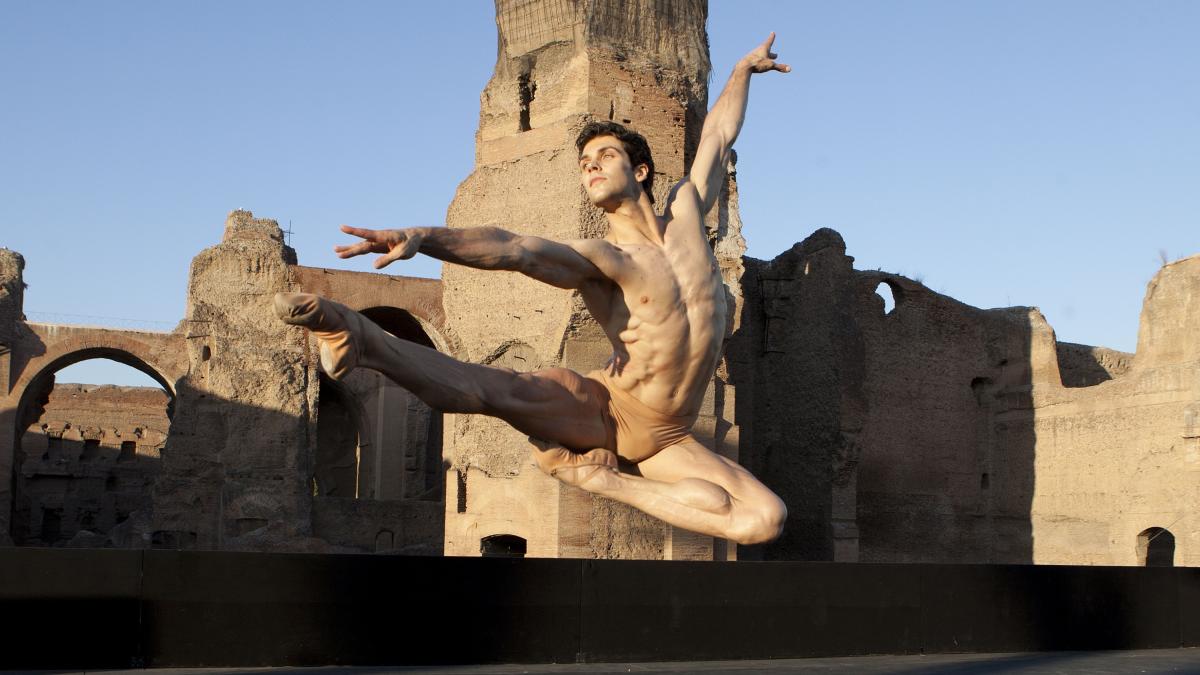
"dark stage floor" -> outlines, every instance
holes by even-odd
[[[90,672],[123,673],[134,675],[189,675],[202,673],[245,674],[268,673],[290,673],[320,675],[348,674],[425,673],[441,675],[464,674],[529,674],[678,673],[733,674],[758,673],[839,673],[859,675],[910,674],[953,675],[998,674],[1051,675],[1084,673],[1106,675],[1181,673],[1200,673],[1200,649],[1185,649],[999,654],[963,654],[916,656],[881,656],[801,659],[693,662],[537,665],[508,665],[376,668],[341,668],[337,667],[238,669],[159,669],[104,671],[81,671],[61,670],[36,672],[61,674]]]
[[[572,673],[664,672],[955,673],[1200,673],[1200,568],[803,563],[799,562],[735,563],[274,554],[216,552],[10,549],[0,552],[0,667],[80,672],[148,665],[172,673],[255,672],[254,665],[283,672]],[[311,664],[557,663],[566,665],[379,668],[299,668]],[[930,655],[862,657],[860,653]]]

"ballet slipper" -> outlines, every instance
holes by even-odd
[[[321,367],[333,380],[340,380],[355,368],[362,356],[365,325],[366,319],[360,314],[340,304],[312,294],[300,293],[277,293],[274,300],[275,310],[280,319],[286,323],[307,328],[318,340]]]
[[[544,473],[566,484],[582,488],[594,478],[607,474],[615,474],[618,470],[618,460],[616,454],[602,447],[582,453],[574,452],[564,447],[536,439],[530,437],[530,441],[534,446],[533,454],[535,462]]]

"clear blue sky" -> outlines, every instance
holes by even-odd
[[[742,2],[711,0],[709,28],[715,96],[733,62],[772,29],[778,33],[777,49],[795,72],[756,79],[739,149],[741,204],[751,256],[770,259],[821,226],[841,231],[858,268],[897,271],[976,307],[1040,306],[1062,339],[1133,351],[1144,290],[1161,260],[1200,253],[1200,1],[1030,1]],[[370,269],[368,260],[340,262],[330,251],[342,222],[371,227],[441,223],[456,186],[471,172],[479,93],[491,74],[496,52],[493,5],[485,1],[413,2],[59,2],[6,0],[0,6],[0,242],[26,255],[26,312],[132,319],[174,325],[183,315],[188,266],[195,253],[219,240],[226,212],[241,207],[288,224],[302,265]],[[61,380],[140,382],[134,371],[85,369],[81,364]],[[436,277],[439,266],[427,260],[388,268],[393,273]],[[73,319],[122,326],[124,321]]]

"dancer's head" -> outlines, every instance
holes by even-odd
[[[654,166],[649,146],[644,137],[614,121],[590,122],[579,134],[576,141],[582,183],[592,203],[602,207],[608,202],[626,197],[637,199],[640,192],[644,192],[650,201],[654,201],[652,190],[654,175]]]

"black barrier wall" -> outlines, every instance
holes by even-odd
[[[1200,569],[1036,566],[797,563],[713,563],[225,553],[207,552],[11,549],[0,551],[0,669],[325,665],[379,665],[757,659],[847,655],[1189,647],[1200,646]]]

